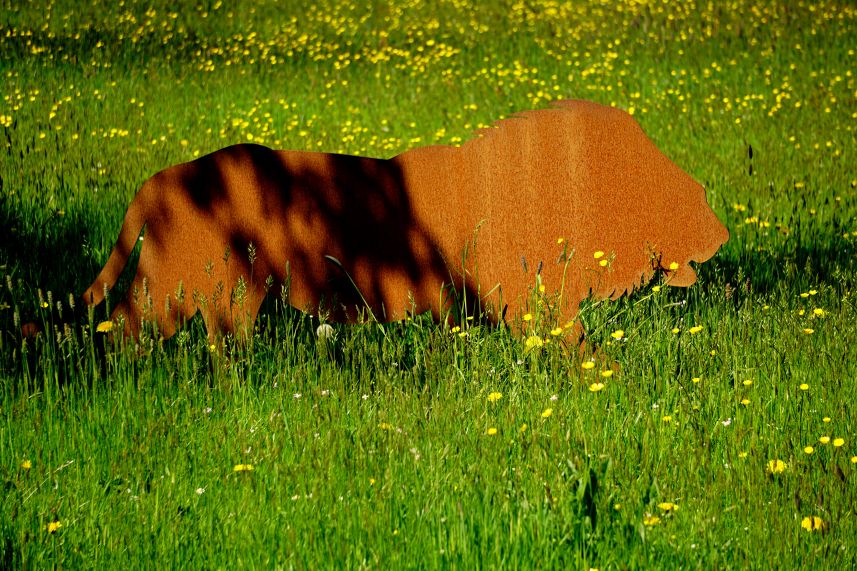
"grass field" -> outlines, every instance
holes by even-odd
[[[0,14],[0,366],[0,568],[600,568],[850,568],[857,565],[857,350],[857,216],[857,59],[857,8],[847,1],[618,2],[537,0],[479,3],[462,0],[386,2],[180,2],[4,2]],[[505,115],[567,98],[589,99],[630,110],[661,149],[707,188],[709,202],[732,236],[690,289],[650,287],[614,304],[586,302],[581,318],[599,350],[592,368],[553,344],[531,350],[508,329],[471,326],[457,332],[423,317],[385,326],[336,326],[333,340],[318,341],[313,319],[277,306],[260,321],[253,341],[212,352],[199,320],[167,343],[108,341],[91,330],[106,316],[104,307],[67,330],[56,324],[106,261],[128,203],[142,182],[156,171],[233,143],[251,141],[279,148],[389,157],[418,145],[464,142],[473,130]],[[40,321],[48,334],[23,342],[19,325]]]

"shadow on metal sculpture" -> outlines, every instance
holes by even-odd
[[[368,317],[388,322],[430,310],[438,320],[448,318],[457,291],[458,302],[498,323],[528,309],[537,282],[551,303],[557,324],[571,323],[585,297],[616,298],[648,282],[657,270],[665,270],[672,285],[689,286],[697,278],[689,263],[707,261],[729,236],[706,202],[704,188],[662,154],[627,112],[584,101],[564,101],[547,110],[530,111],[500,121],[460,147],[433,146],[411,150],[388,160],[316,152],[276,151],[257,145],[237,145],[162,171],[146,181],[129,206],[116,244],[104,268],[82,297],[88,305],[101,303],[122,272],[142,231],[145,237],[129,294],[117,304],[111,316],[125,315],[126,330],[136,334],[143,319],[155,320],[165,339],[199,310],[211,336],[252,326],[265,294],[285,287],[290,305],[333,321],[354,322]]]

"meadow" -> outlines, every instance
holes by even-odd
[[[857,338],[857,80],[857,9],[850,1],[558,1],[240,2],[3,1],[0,17],[0,568],[555,568],[588,569],[758,568],[845,569],[857,566],[857,353],[851,345]],[[316,336],[318,321],[273,301],[247,344],[228,339],[214,352],[199,319],[171,340],[110,338],[94,331],[108,311],[103,306],[65,327],[61,321],[107,259],[128,204],[142,182],[157,171],[234,143],[250,141],[278,148],[388,157],[420,145],[462,143],[478,128],[517,111],[546,107],[556,99],[588,99],[628,109],[665,154],[706,187],[708,200],[732,236],[688,289],[651,284],[625,300],[584,303],[580,314],[594,348],[581,358],[561,343],[527,344],[524,337],[551,336],[535,327],[523,337],[510,329],[465,321],[453,327],[422,316],[395,324],[335,325],[329,340]],[[19,326],[35,319],[46,331],[36,339],[23,340]],[[656,213],[653,224],[669,224],[669,213]]]

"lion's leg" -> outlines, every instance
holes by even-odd
[[[210,343],[217,343],[219,337],[225,334],[231,334],[244,340],[252,335],[255,322],[264,299],[264,292],[260,291],[253,295],[249,295],[241,302],[227,299],[221,303],[214,305],[209,303],[200,307]]]
[[[139,310],[139,305],[134,301],[132,292],[129,292],[124,299],[123,299],[116,305],[111,313],[111,321],[116,321],[120,319],[124,322],[124,331],[126,335],[132,336],[136,337],[139,333],[141,324],[143,317],[143,312]]]
[[[156,258],[147,244],[144,244],[135,276],[126,297],[118,303],[111,314],[111,319],[116,319],[120,314],[125,317],[125,332],[137,336],[144,321],[156,323],[160,334],[166,339],[172,337],[183,321],[191,317],[195,311],[193,304],[189,302],[179,286],[181,279],[156,262]]]

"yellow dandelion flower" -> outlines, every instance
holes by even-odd
[[[680,333],[681,330],[680,329],[676,327],[671,330],[671,333],[676,334]]]
[[[693,377],[692,380],[693,383],[697,383],[701,382],[701,377]]]
[[[802,332],[808,335],[814,333],[814,329],[810,328],[805,328],[801,331],[804,331]]]
[[[743,381],[743,385],[746,386],[750,386],[754,383],[753,382],[751,379],[747,379]]]
[[[813,453],[814,451],[814,447],[810,445],[808,445],[803,449],[804,453],[808,455]]]
[[[532,319],[532,315],[531,313],[527,313],[523,316],[523,320],[527,322],[531,321]]]
[[[48,308],[49,306],[48,302],[44,301],[40,304],[41,309],[42,308]]]
[[[46,527],[47,532],[51,534],[52,534],[58,531],[62,526],[61,522],[59,521],[55,521],[53,522],[49,522]]]
[[[542,285],[539,285],[538,290],[540,293],[544,293],[546,289],[546,287],[544,284],[540,284]]]
[[[605,386],[603,383],[596,382],[589,385],[588,390],[591,392],[598,392],[602,390]]]
[[[674,503],[670,502],[662,502],[657,505],[662,511],[666,512],[677,511],[678,509],[678,505]]]
[[[604,252],[599,250],[599,251],[594,252],[594,254],[593,255],[595,259],[599,259],[603,257],[604,256]]]
[[[383,422],[379,424],[379,429],[384,430],[390,430],[393,428],[392,427],[389,423]]]
[[[608,261],[605,259],[603,259],[599,261],[599,266],[601,267],[605,267],[608,265]]]
[[[833,441],[833,446],[839,448],[837,447],[842,447],[846,441],[842,438],[835,438]]]
[[[652,287],[652,291],[656,293],[660,291],[661,290],[661,286],[657,285]]]
[[[374,478],[369,478],[369,482],[370,486],[374,486],[374,485],[376,481]]]
[[[740,401],[740,402],[743,406],[747,406],[750,404],[750,400],[746,398],[745,398]]]
[[[594,368],[596,364],[592,361],[586,361],[581,364],[581,368],[585,370],[590,370]]]
[[[97,326],[96,331],[102,333],[106,333],[112,331],[113,327],[113,321],[101,321]]]
[[[490,393],[487,398],[489,402],[495,402],[501,399],[503,395],[499,392],[494,391]]]
[[[613,371],[611,370],[605,370],[600,373],[602,377],[607,378],[611,377],[613,375]]]
[[[557,237],[557,243],[558,245],[562,244],[565,240],[563,237],[559,237],[558,239]]]
[[[549,418],[552,414],[552,408],[547,408],[541,413],[541,417],[544,418]]]
[[[816,308],[814,309],[813,310],[813,314],[816,316],[822,317],[824,316],[826,312],[822,309],[820,308]]]
[[[618,340],[623,338],[625,336],[625,332],[624,331],[620,329],[615,331],[611,333],[611,337]]]
[[[818,293],[817,290],[813,289],[812,289],[808,292],[810,296],[813,296],[817,294]]]
[[[651,527],[659,524],[661,520],[660,517],[648,514],[643,517],[643,522],[645,526]]]
[[[520,428],[519,431],[522,433],[526,431],[528,427],[527,423],[523,423]]]
[[[743,459],[747,458],[748,454],[746,451],[743,451],[738,453],[738,457],[742,459]]]
[[[451,330],[452,333],[457,333],[461,330],[460,326],[454,326]]]
[[[802,298],[807,298],[809,297],[809,293],[807,292],[803,292],[805,293],[801,293],[800,296]]]
[[[553,336],[558,336],[562,335],[563,331],[564,331],[562,327],[557,327],[553,329],[552,329],[550,333]]]
[[[805,391],[809,389],[809,385],[807,383],[803,383],[799,385],[799,389],[803,391]]]
[[[822,436],[818,439],[820,443],[825,445],[829,443],[830,443],[831,439],[829,436]]]
[[[28,459],[25,459],[21,464],[21,468],[24,470],[30,470],[32,466],[32,462]]]
[[[531,336],[526,339],[525,343],[525,347],[527,350],[531,350],[535,348],[539,348],[544,345],[544,341],[538,336]]]
[[[857,464],[857,456],[852,456],[850,460],[851,463],[853,464]]]
[[[214,344],[210,344],[208,348],[209,350],[209,352],[213,353],[216,349],[216,345]]]
[[[233,469],[234,472],[249,472],[254,470],[254,466],[251,464],[236,464]]]
[[[670,262],[669,269],[672,271],[678,270],[680,266],[677,262],[672,262],[671,264]]]
[[[766,471],[770,474],[777,474],[782,473],[787,469],[787,465],[784,461],[777,459],[769,460],[766,466]]]
[[[666,415],[662,417],[662,421],[665,423],[670,423],[672,420],[672,416],[670,415]]]
[[[831,422],[831,418],[829,417],[823,417],[822,421],[825,423],[829,423]]]
[[[823,530],[825,526],[825,522],[821,518],[817,516],[807,516],[802,519],[801,523],[801,527],[809,532]]]
[[[497,435],[498,429],[494,427],[491,427],[487,429],[486,434],[489,436]]]
[[[703,326],[699,325],[695,325],[688,330],[691,335],[695,335],[703,330]]]

